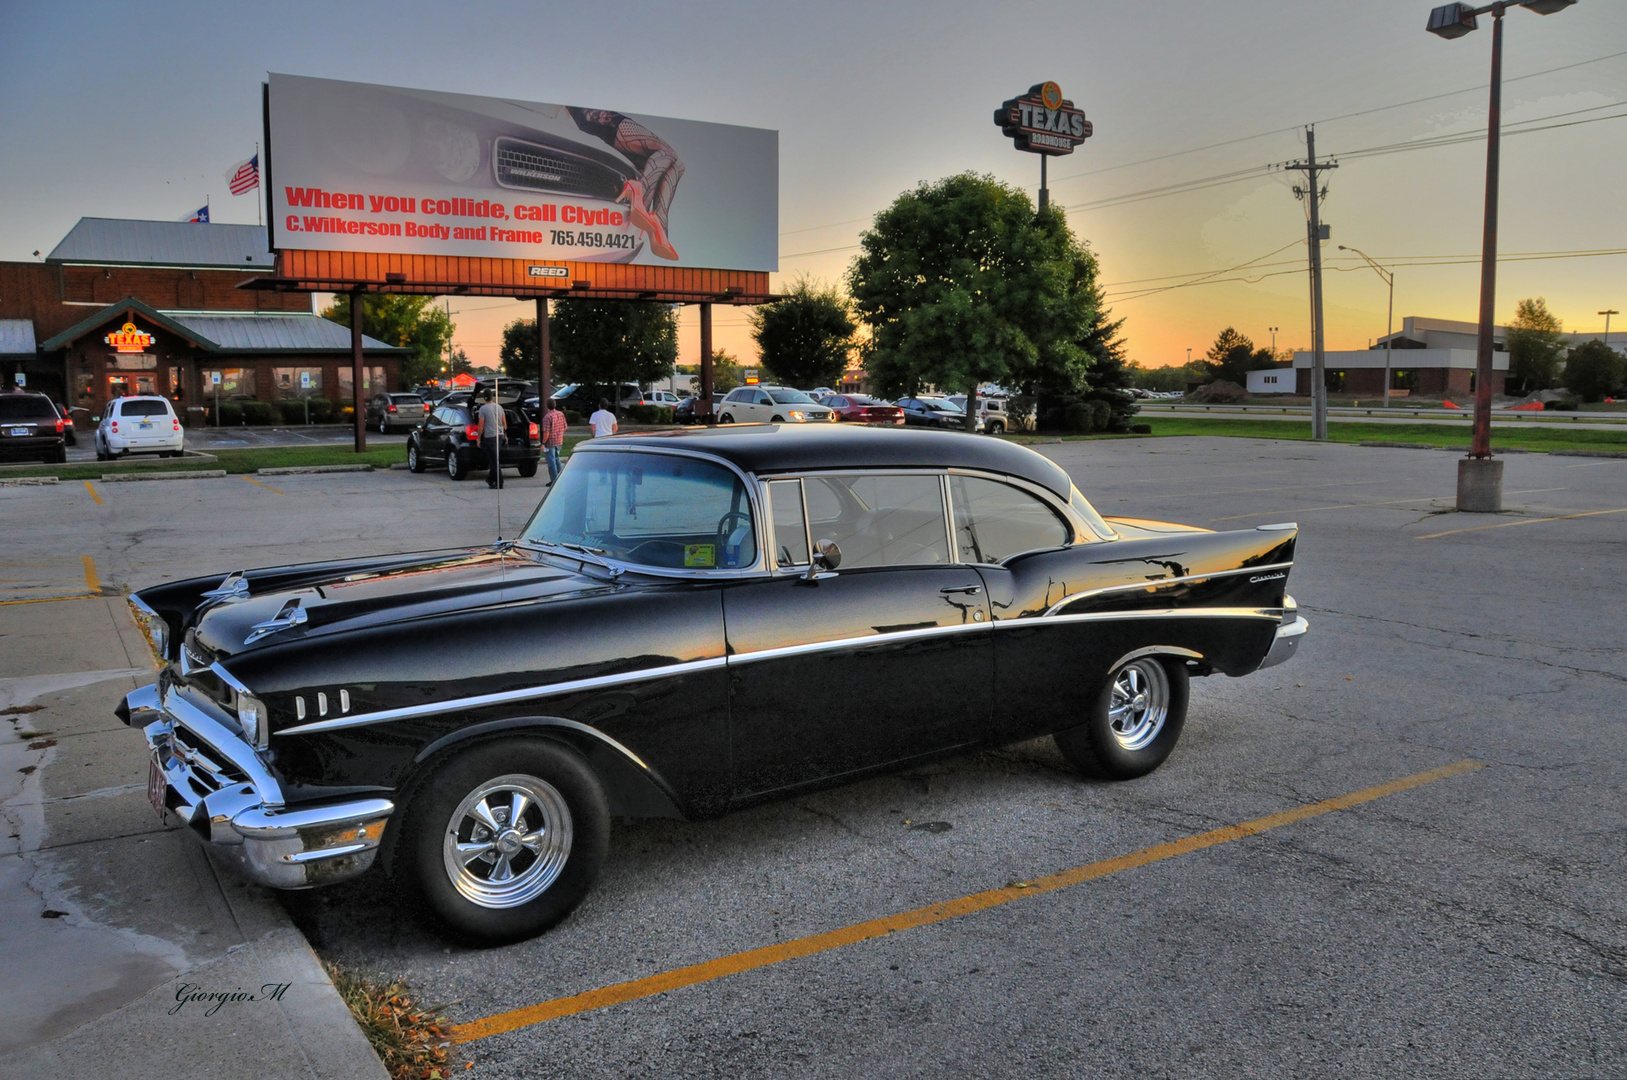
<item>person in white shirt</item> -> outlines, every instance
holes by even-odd
[[[591,415],[589,419],[592,431],[592,437],[602,437],[615,434],[619,426],[615,415],[611,412],[608,400],[600,398],[598,410]]]

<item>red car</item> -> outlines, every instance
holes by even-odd
[[[861,394],[835,394],[819,399],[818,403],[834,411],[839,421],[881,425],[904,426],[906,421],[903,410],[896,405]]]

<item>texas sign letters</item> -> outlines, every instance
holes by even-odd
[[[1076,108],[1070,100],[1064,99],[1057,82],[1046,82],[1032,86],[1026,95],[1005,101],[994,114],[994,123],[1001,128],[1004,134],[1012,138],[1017,149],[1052,156],[1071,154],[1076,146],[1092,135],[1093,126],[1082,110]]]

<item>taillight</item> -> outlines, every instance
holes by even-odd
[[[63,433],[65,426],[65,421],[59,418],[56,422],[56,430],[58,434]]]
[[[179,432],[181,429],[181,424],[177,417],[172,419],[173,430]]]
[[[117,434],[118,428],[118,422],[115,420],[111,422],[111,431]]]
[[[528,429],[529,438],[537,441],[540,437],[540,432],[539,425],[534,422],[530,422]]]
[[[387,411],[391,413],[397,412],[397,407],[394,403],[390,403],[387,407]]]
[[[466,439],[472,442],[479,442],[479,430],[478,425],[470,424],[465,429],[465,435]]]

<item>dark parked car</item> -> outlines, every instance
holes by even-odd
[[[465,398],[461,403],[442,402],[408,435],[407,462],[411,472],[420,473],[437,464],[444,466],[452,480],[462,480],[472,471],[484,471],[490,467],[478,437],[476,407]],[[541,456],[539,424],[526,418],[516,407],[506,407],[505,412],[507,437],[499,451],[500,466],[517,468],[521,478],[536,476]]]
[[[701,399],[699,393],[695,393],[681,400],[674,410],[674,423],[686,425],[692,425],[701,422],[695,414]],[[713,400],[712,416],[717,417],[721,411],[719,407],[727,394],[721,392],[714,392],[712,396]]]
[[[413,427],[422,423],[429,411],[429,407],[421,396],[413,393],[381,393],[373,396],[366,405],[365,422],[385,435],[395,429]]]
[[[966,421],[965,412],[946,399],[922,396],[899,399],[895,404],[902,410],[907,425],[914,426],[962,430]]]
[[[901,426],[906,424],[904,412],[899,406],[862,394],[833,394],[819,398],[819,403],[834,411],[839,421],[871,424]]]
[[[1291,523],[1227,532],[1099,515],[1056,464],[1018,445],[944,433],[832,425],[686,428],[582,443],[516,540],[489,547],[278,567],[168,583],[139,592],[132,601],[167,666],[117,710],[151,745],[149,793],[161,816],[181,821],[264,884],[293,889],[343,880],[379,862],[461,936],[495,943],[534,935],[564,917],[591,888],[606,857],[611,816],[696,818],[978,748],[1049,735],[1082,773],[1117,780],[1145,775],[1167,759],[1183,729],[1190,676],[1242,676],[1289,658],[1307,627],[1285,589],[1298,534]]]
[[[61,463],[66,461],[65,429],[68,423],[46,395],[32,393],[7,393],[0,396],[0,459],[35,459],[44,463]]]

